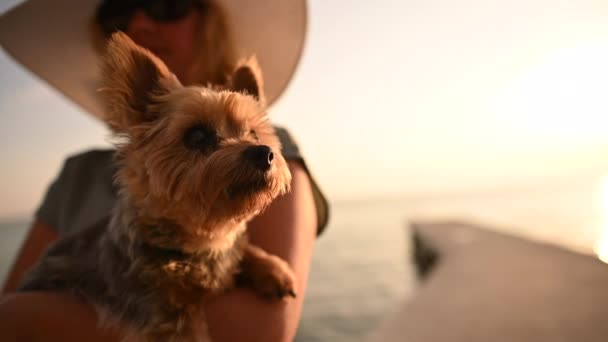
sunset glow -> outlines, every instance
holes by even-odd
[[[599,259],[604,262],[608,264],[608,176],[604,176],[601,182],[601,191],[602,217],[602,228],[595,246],[595,252]]]

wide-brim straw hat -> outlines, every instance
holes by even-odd
[[[92,38],[91,29],[96,8],[101,0],[28,0],[0,15],[0,43],[7,53],[29,70],[57,89],[90,113],[98,117],[103,116],[97,93],[99,86],[98,51]],[[305,0],[217,0],[226,10],[227,18],[234,37],[236,48],[241,58],[256,54],[264,76],[266,98],[269,104],[274,102],[285,89],[292,76],[301,56],[306,32],[307,13]]]

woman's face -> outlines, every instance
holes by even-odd
[[[177,20],[168,22],[162,22],[156,21],[148,16],[141,10],[137,10],[133,15],[127,26],[125,33],[138,44],[148,49],[164,61],[169,68],[182,82],[186,82],[190,71],[195,61],[195,50],[194,43],[198,36],[201,13],[193,7],[186,16]]]

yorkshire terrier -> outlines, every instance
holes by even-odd
[[[102,328],[116,324],[124,334],[123,341],[205,341],[209,339],[203,312],[202,297],[224,291],[237,283],[251,287],[267,298],[285,298],[296,295],[294,274],[286,262],[249,243],[246,234],[246,223],[266,208],[274,198],[289,191],[291,178],[286,162],[280,152],[280,143],[266,114],[261,74],[255,58],[251,58],[237,65],[226,87],[183,86],[160,59],[134,43],[125,34],[117,33],[109,40],[107,53],[102,63],[103,86],[101,90],[106,108],[106,121],[116,137],[118,171],[115,179],[120,191],[110,221],[64,237],[54,245],[27,276],[20,287],[21,291],[59,291],[71,293],[92,304],[97,310]]]

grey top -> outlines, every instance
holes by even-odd
[[[59,175],[49,187],[42,203],[36,213],[37,219],[50,225],[56,229],[59,234],[63,234],[88,227],[108,217],[115,202],[117,194],[117,189],[113,183],[115,169],[113,158],[115,150],[109,149],[105,150],[91,150],[69,157],[65,162]],[[305,163],[296,144],[288,132],[284,128],[275,127],[282,145],[282,152],[286,160],[300,160],[311,180],[318,220],[318,234],[320,234],[327,224],[329,209],[327,200],[314,180]]]

